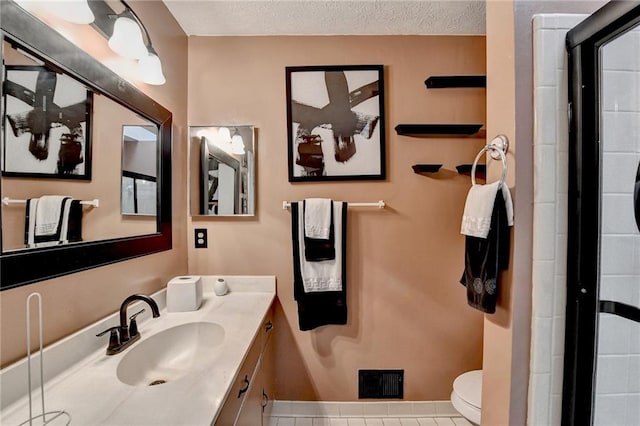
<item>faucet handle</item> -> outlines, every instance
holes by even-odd
[[[108,332],[110,332],[109,342],[107,350],[108,352],[112,350],[120,345],[120,343],[118,335],[118,330],[121,328],[118,326],[113,326],[103,331],[96,335],[96,337],[100,337],[107,333]]]
[[[145,312],[145,309],[142,309],[129,317],[130,321],[129,327],[129,331],[130,339],[140,333],[138,333],[136,317],[142,313]]]

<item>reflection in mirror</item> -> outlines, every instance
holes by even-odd
[[[3,112],[6,112],[7,97],[17,95],[24,104],[12,117],[24,117],[24,123],[12,126],[4,116],[1,145],[3,174],[0,179],[1,198],[16,201],[2,204],[0,267],[2,274],[0,290],[6,289],[170,249],[172,245],[171,200],[171,132],[172,114],[137,88],[117,75],[44,22],[12,1],[4,0],[0,4],[3,68]],[[140,217],[121,214],[123,130],[124,125],[142,128],[156,135],[155,148],[149,155],[155,165],[154,172],[142,172],[156,179],[155,201],[150,203],[154,208],[144,207],[145,216]],[[46,195],[62,195],[86,202],[80,204],[81,235],[58,242],[52,247],[34,244],[32,248],[25,248],[27,216],[26,200],[39,199]],[[25,144],[25,138],[17,139],[19,132],[27,132],[26,146],[32,145],[42,160],[31,150],[26,151],[36,158],[30,163],[14,164],[10,143]],[[35,82],[19,82],[27,91],[6,91],[12,85],[6,82],[8,69],[19,70],[10,76],[18,83],[17,77],[36,75]],[[71,80],[81,96],[56,98]],[[58,163],[62,158],[75,160],[61,170]],[[40,169],[38,161],[54,162],[52,167]],[[44,91],[49,95],[38,100],[35,94]],[[43,71],[25,73],[23,66]],[[99,208],[91,207],[91,200],[99,200]],[[62,150],[61,145],[70,140],[72,145]],[[41,146],[49,155],[42,155]],[[87,26],[86,32],[95,31]]]
[[[3,158],[2,171],[2,197],[21,200],[43,200],[43,196],[68,196],[76,200],[100,200],[100,208],[83,208],[78,219],[81,235],[58,239],[65,243],[69,241],[86,242],[156,233],[156,172],[159,152],[157,141],[158,126],[129,109],[65,74],[61,74],[57,68],[4,40],[2,55],[8,71],[5,77],[13,76],[10,87],[21,86],[35,89],[9,92],[4,92],[3,101],[16,107],[17,114],[4,114],[2,141]],[[39,246],[29,242],[28,213],[36,203],[7,205],[2,211],[2,252],[30,249]],[[141,213],[148,215],[145,222],[129,217],[122,217],[120,209],[120,189],[123,174],[122,167],[145,178],[155,180],[150,185],[140,184],[137,189],[150,188],[153,198],[149,203],[140,202]],[[53,82],[53,89],[50,104],[31,105],[28,100],[41,92],[47,93],[47,81],[40,78],[43,73],[31,71],[35,68],[44,71],[44,76],[60,74]],[[78,142],[78,138],[70,138],[69,134],[86,135],[76,155],[82,161],[65,161],[74,167],[68,173],[58,171],[61,158],[70,158],[68,154],[77,151],[67,148]],[[138,129],[135,137],[147,139],[135,148],[127,149],[126,136],[117,130],[127,128],[131,134]],[[80,107],[86,117],[81,126],[74,124],[77,120],[71,120],[67,104]],[[61,90],[68,94],[68,87],[75,87],[84,100],[68,103],[60,96]],[[58,109],[58,114],[41,114],[43,124],[46,128],[38,138],[36,112]],[[16,99],[19,93],[27,94],[20,100]],[[123,144],[122,150],[112,148]],[[15,117],[26,117],[17,121]]]
[[[125,125],[122,131],[123,138],[122,149],[122,195],[121,214],[150,215],[155,216],[156,212],[157,172],[157,163],[156,159],[157,147],[157,130],[155,126]]]
[[[190,127],[191,203],[191,216],[201,215],[210,216],[235,216],[239,215],[250,216],[255,215],[255,147],[254,126],[198,126]]]

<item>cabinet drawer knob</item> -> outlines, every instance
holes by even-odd
[[[266,323],[265,328],[265,332],[268,332],[272,330],[273,328],[273,324],[270,320]]]
[[[249,375],[245,375],[244,380],[244,386],[239,390],[238,394],[238,398],[240,398],[249,388],[250,382],[248,376]]]
[[[265,410],[265,409],[269,402],[269,397],[268,397],[263,388],[262,393],[262,405],[261,403],[262,409],[263,414]]]

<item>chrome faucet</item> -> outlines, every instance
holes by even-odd
[[[126,298],[121,305],[119,313],[120,325],[112,327],[98,334],[98,337],[110,332],[109,344],[106,353],[108,355],[113,355],[121,352],[134,342],[138,340],[141,336],[137,327],[136,317],[146,310],[143,309],[137,312],[130,317],[130,323],[127,325],[127,309],[130,304],[136,301],[144,301],[149,305],[152,311],[152,316],[156,318],[160,316],[159,309],[155,301],[149,296],[141,294],[135,294]]]

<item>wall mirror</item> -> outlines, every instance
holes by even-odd
[[[156,126],[150,125],[123,125],[122,130],[122,173],[121,210],[122,214],[152,216],[156,216],[157,170],[156,154],[158,150],[158,134]]]
[[[232,125],[228,126],[190,126],[190,203],[191,216],[255,216],[255,134],[254,127],[249,125]]]
[[[56,110],[55,118],[42,113],[43,130],[36,131],[33,122],[21,130],[26,138],[13,140],[14,130],[6,115],[6,98],[12,95],[3,90],[3,104],[2,158],[16,146],[45,146],[52,169],[16,173],[15,164],[3,162],[3,171],[0,183],[2,233],[0,258],[2,290],[148,254],[171,248],[171,132],[172,114],[135,87],[120,77],[44,23],[11,1],[1,1],[0,5],[3,65],[3,88],[12,87],[7,81],[7,71],[15,66],[42,69],[47,72],[36,72],[35,83],[18,82],[26,89],[22,100],[37,111],[37,99],[48,99],[52,97],[34,96],[42,91],[55,92],[55,85],[41,81],[40,75],[54,76],[57,82],[68,79],[81,88],[78,93],[84,93],[82,102],[69,100],[64,106],[54,97],[43,111]],[[66,195],[82,201],[99,199],[99,206],[83,205],[81,241],[45,247],[25,248],[25,201],[44,195]],[[123,215],[121,209],[122,166],[130,159],[123,155],[123,130],[127,125],[156,134],[155,147],[150,155],[150,169],[155,170],[155,213],[151,207],[143,218]],[[56,166],[64,158],[72,158],[76,163],[63,176]],[[67,113],[74,105],[83,105],[82,115]],[[27,107],[24,122],[32,114]],[[100,0],[91,3],[107,5]],[[74,121],[67,116],[78,117]]]

